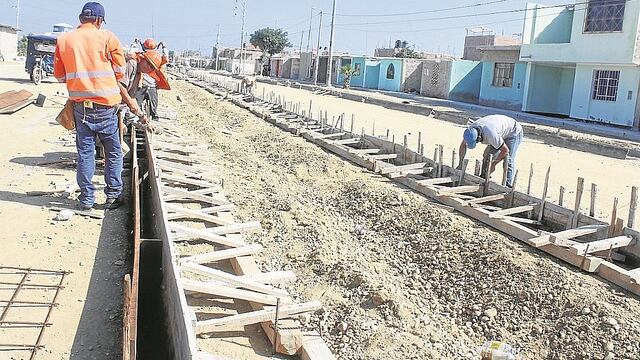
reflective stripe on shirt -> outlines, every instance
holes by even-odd
[[[90,91],[69,91],[69,96],[72,97],[80,97],[84,98],[99,97],[104,97],[109,96],[116,95],[120,93],[120,89],[118,88],[109,88],[111,89],[106,89]]]
[[[94,78],[107,77],[114,76],[114,71],[112,70],[106,70],[102,71],[90,71],[80,72],[66,73],[66,78],[67,80],[79,78]]]

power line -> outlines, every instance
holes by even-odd
[[[344,17],[381,17],[404,16],[431,13],[443,12],[447,11],[478,7],[488,5],[506,2],[509,1],[514,1],[512,0],[494,0],[490,1],[472,4],[453,7],[437,9],[421,11],[413,12],[402,13],[380,14],[337,14],[337,16]]]

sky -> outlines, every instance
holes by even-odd
[[[525,1],[514,0],[337,0],[335,39],[335,51],[371,55],[376,47],[386,47],[397,39],[406,41],[418,51],[445,53],[461,56],[466,28],[485,27],[507,36],[522,32]],[[135,38],[143,39],[154,35],[157,41],[164,41],[170,49],[181,50],[190,49],[209,54],[215,44],[218,25],[221,29],[220,42],[221,47],[239,47],[241,42],[242,0],[104,0],[103,4],[106,10],[106,28],[114,32],[125,46],[132,43]],[[262,27],[279,27],[288,32],[290,42],[298,49],[301,42],[303,51],[307,49],[309,24],[312,19],[312,35],[309,47],[316,48],[319,22],[319,11],[323,12],[321,34],[321,47],[329,45],[332,0],[246,0],[246,35]],[[77,17],[85,1],[63,0],[20,0],[20,27],[24,33],[41,33],[50,31],[53,23],[64,22],[75,26],[79,23]],[[0,23],[16,26],[16,0],[0,0]],[[539,0],[541,4],[553,5],[570,3],[574,0]]]

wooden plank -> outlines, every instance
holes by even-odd
[[[525,218],[514,217],[510,216],[502,216],[501,218],[505,220],[508,220],[519,223],[534,225],[542,225],[542,223],[536,220],[529,219]]]
[[[398,155],[396,154],[379,154],[375,155],[364,155],[363,157],[367,158],[365,159],[378,160],[387,160],[396,159]]]
[[[212,173],[218,171],[211,165],[207,167],[201,166],[194,164],[190,164],[188,165],[181,163],[164,159],[157,159],[157,164],[161,169],[166,168],[172,168],[194,173],[198,174],[199,173]]]
[[[194,210],[181,206],[169,203],[168,202],[165,206],[167,210],[173,212],[172,216],[176,219],[179,218],[197,219],[218,225],[225,226],[234,224],[234,222],[227,220],[220,218],[222,217],[215,216],[208,214],[203,213],[198,210]]]
[[[237,247],[223,250],[219,250],[202,254],[194,255],[180,259],[180,264],[184,265],[188,263],[202,264],[216,262],[216,261],[227,260],[233,258],[257,254],[263,250],[262,246],[258,244],[253,244],[249,245],[244,245]]]
[[[243,326],[271,321],[275,320],[276,312],[276,308],[269,308],[250,312],[213,319],[200,321],[196,323],[196,334],[216,332],[225,332],[236,329],[240,326]],[[279,318],[287,318],[307,312],[316,311],[322,307],[319,301],[313,301],[306,303],[280,306],[278,313]]]
[[[315,138],[319,139],[329,139],[346,135],[346,133],[344,132],[336,132],[338,133],[326,134],[321,134]]]
[[[180,161],[186,163],[202,163],[202,160],[196,157],[172,153],[161,151],[156,151],[155,153],[159,160],[160,159],[164,159],[175,160]]]
[[[216,193],[221,190],[218,186],[214,187],[191,191],[179,188],[164,185],[160,188],[166,195],[163,196],[163,200],[167,202],[172,201],[188,199],[196,200],[202,202],[215,205],[229,205],[228,201],[221,200],[207,195],[207,194]]]
[[[636,186],[632,186],[631,193],[631,195],[629,207],[629,213],[628,217],[627,226],[630,228],[634,228],[635,226],[636,211],[638,206],[638,187]]]
[[[303,338],[303,344],[298,355],[301,360],[334,360],[336,359],[320,335],[320,334],[315,331],[304,333]]]
[[[609,238],[600,240],[592,241],[588,243],[582,243],[573,245],[569,250],[575,254],[580,255],[584,255],[587,251],[587,245],[588,247],[588,253],[595,253],[595,252],[624,247],[631,245],[634,241],[632,237],[628,236],[616,236],[618,237]]]
[[[376,154],[380,152],[381,150],[382,149],[371,148],[369,149],[350,149],[349,151],[356,154]]]
[[[429,172],[433,169],[430,167],[424,167],[426,168],[414,169],[404,170],[404,171],[386,174],[385,176],[389,178],[393,179],[410,175],[421,175]]]
[[[500,193],[502,194],[498,194],[486,196],[469,200],[465,202],[464,206],[469,206],[481,204],[489,202],[502,200],[505,198],[506,194]]]
[[[545,179],[543,189],[543,194],[541,199],[539,211],[538,216],[538,222],[541,222],[543,218],[544,211],[547,195],[548,190],[550,173],[551,167],[549,166],[545,176]],[[515,189],[515,184],[514,187]]]
[[[170,226],[171,230],[185,235],[191,239],[199,239],[227,246],[234,247],[240,247],[245,246],[245,243],[216,233],[211,232],[211,228],[205,229],[196,229],[175,223],[171,223]],[[175,239],[176,241],[180,241],[180,239]]]
[[[562,239],[571,239],[582,236],[593,234],[607,227],[606,225],[588,225],[577,228],[566,230],[550,234],[549,242],[553,243]]]
[[[173,182],[191,185],[198,186],[205,188],[212,188],[219,185],[212,182],[195,179],[190,178],[183,176],[179,176],[167,173],[162,173],[160,176],[161,180],[167,180]]]
[[[215,214],[235,209],[235,205],[231,204],[227,205],[223,205],[213,206],[205,208],[200,209],[199,211],[204,214]],[[184,218],[184,214],[174,213],[170,213],[172,214],[167,214],[167,219],[170,220],[176,220]]]
[[[451,177],[434,178],[422,180],[418,180],[418,183],[422,185],[436,185],[447,184],[452,183],[458,180],[458,177],[457,177],[449,176]]]
[[[423,162],[421,163],[417,163],[398,166],[390,166],[380,169],[380,173],[384,175],[385,174],[403,172],[401,171],[410,170],[423,168],[428,164]]]
[[[452,194],[460,194],[471,193],[479,191],[482,188],[478,185],[462,185],[464,186],[449,187],[438,189],[438,194],[442,196],[444,196]]]
[[[198,264],[189,262],[185,262],[182,266],[182,269],[201,275],[206,276],[212,280],[224,282],[228,286],[254,291],[268,295],[283,297],[289,297],[289,294],[284,290],[260,283],[254,280],[233,274],[230,274],[223,271]]]
[[[249,279],[266,284],[277,284],[292,281],[296,279],[296,276],[294,272],[289,270],[284,271],[280,271],[266,272],[241,276],[241,278],[245,278]]]
[[[526,205],[500,210],[493,212],[490,215],[491,218],[498,218],[502,216],[506,216],[520,213],[530,211],[534,209],[535,205],[529,204],[531,205]]]
[[[6,92],[0,93],[0,110],[14,106],[16,104],[23,102],[31,97],[32,93],[23,89],[19,91],[11,90]]]
[[[333,144],[346,145],[355,144],[360,143],[361,139],[359,138],[348,138],[350,139],[334,140],[328,140],[326,141]]]
[[[182,285],[184,290],[229,298],[249,301],[269,305],[274,305],[278,302],[278,297],[264,294],[253,291],[238,289],[223,285],[219,285],[183,278],[182,279]],[[290,300],[287,298],[281,298],[281,300]]]

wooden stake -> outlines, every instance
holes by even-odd
[[[483,192],[483,196],[488,196],[490,182],[491,174],[490,168],[493,161],[493,154],[489,155],[487,171],[486,170],[485,179]]]
[[[559,197],[558,202],[559,206],[563,207],[563,202],[565,190],[564,186],[560,186],[559,193]]]
[[[376,137],[375,136],[375,121],[374,119],[372,126],[372,136]]]
[[[531,162],[530,169],[529,178],[528,182],[527,191],[527,195],[530,195],[531,193],[531,188],[533,173],[533,165]]]
[[[455,149],[452,149],[452,157],[451,162],[451,166],[454,170],[456,167],[456,163],[455,165],[456,159],[456,153]]]
[[[538,217],[538,221],[541,222],[543,217],[546,200],[548,189],[549,182],[550,172],[551,167],[549,166],[547,171],[546,173],[544,185],[543,190],[543,194],[541,200],[539,212]]]
[[[474,173],[476,176],[480,176],[481,174],[482,169],[482,165],[481,161],[476,159]]]
[[[350,132],[353,133],[354,123],[354,119],[355,115],[353,114],[352,113],[350,128]]]
[[[459,181],[457,182],[457,186],[464,186],[464,179],[466,174],[466,170],[468,165],[469,160],[468,159],[464,159],[462,164],[462,168],[460,170]]]
[[[443,163],[444,151],[444,147],[443,145],[439,145],[438,150],[439,161],[438,172],[438,177],[442,177],[443,175]]]
[[[392,153],[396,153],[396,146],[395,139],[395,135],[396,134],[392,135],[392,145],[393,143]]]
[[[632,228],[634,228],[636,215],[636,212],[638,204],[638,187],[636,186],[632,186],[630,203],[629,206],[629,214],[627,223],[627,227]]]
[[[584,178],[579,177],[577,181],[576,194],[574,206],[573,215],[569,224],[568,223],[568,228],[573,228],[577,227],[578,219],[580,212],[580,206],[584,188]]]
[[[421,156],[425,157],[424,156],[424,144],[421,144],[420,147],[419,151]]]
[[[589,212],[589,216],[594,217],[595,215],[596,203],[597,193],[598,191],[597,184],[593,183],[591,185],[590,204]]]
[[[421,150],[422,145],[421,142],[421,132],[418,132],[418,138],[417,147],[417,151],[420,152]]]
[[[405,134],[403,138],[403,162],[406,163],[407,163],[407,157],[408,147],[407,149],[408,141],[408,136]]]
[[[310,99],[309,102],[309,114],[313,113],[312,112],[312,99]]]

